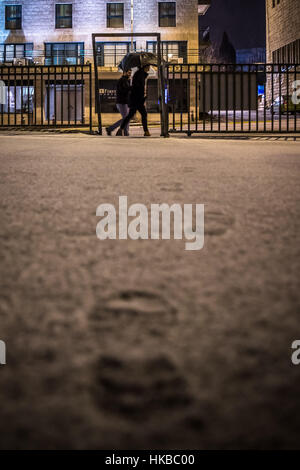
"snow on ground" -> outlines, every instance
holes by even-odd
[[[300,367],[291,365],[291,343],[300,337],[299,319],[300,307],[299,271],[300,259],[300,167],[299,142],[251,140],[186,139],[100,138],[96,136],[23,134],[0,136],[0,273],[1,277],[0,338],[7,344],[7,365],[0,367],[0,422],[4,423],[0,448],[96,448],[100,449],[173,448],[300,448]],[[182,241],[99,241],[96,237],[96,207],[104,202],[117,204],[119,195],[127,195],[130,203],[197,203],[206,205],[206,233],[204,250],[197,252],[186,252]]]

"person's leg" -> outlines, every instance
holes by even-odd
[[[123,119],[120,119],[120,120],[108,127],[107,126],[107,131],[111,132],[115,130],[116,128],[120,127],[121,124]]]
[[[121,114],[123,119],[125,119],[128,115],[130,110],[127,104],[119,104],[118,106],[117,104],[120,114]],[[130,122],[128,122],[128,123],[124,130],[125,130],[125,135],[129,135],[129,128]]]
[[[127,104],[116,104],[117,108],[122,117],[123,118],[119,120],[110,126],[106,128],[109,133],[110,133],[121,126],[123,119],[126,118],[129,112],[129,108]],[[129,123],[128,125],[128,130],[129,128]]]
[[[147,112],[147,111],[144,104],[138,107],[138,111],[139,111],[142,117],[142,123],[144,131],[144,132],[148,132]]]
[[[119,120],[110,126],[106,128],[107,132],[110,133],[120,126],[124,117],[123,113],[122,112],[122,106],[125,106],[123,105],[117,104],[116,106],[118,110],[122,117],[123,118]]]
[[[128,136],[129,136],[130,122],[130,120],[125,128],[125,135]],[[125,114],[125,118],[128,115],[130,110],[129,111],[129,106],[127,105],[125,105],[125,110],[126,108]]]
[[[136,108],[132,108],[134,107],[130,108],[129,113],[125,119],[123,119],[123,121],[120,127],[121,130],[124,130],[136,113]]]

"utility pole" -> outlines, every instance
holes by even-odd
[[[134,41],[133,37],[134,29],[134,0],[131,0],[131,52],[134,52]]]

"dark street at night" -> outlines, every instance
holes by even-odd
[[[116,1],[4,0],[0,2],[0,418],[2,425],[0,451],[61,451],[96,450],[99,464],[141,468],[151,465],[203,465],[203,450],[300,450],[300,283],[300,2],[296,0],[264,0],[248,2],[236,0],[130,0]]]

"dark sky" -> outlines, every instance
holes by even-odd
[[[223,32],[227,32],[231,41],[236,49],[256,47],[265,47],[265,0],[211,0],[211,6],[205,16],[200,18],[200,27],[205,27],[210,26],[211,30],[211,37],[212,41],[217,42],[221,40]]]

